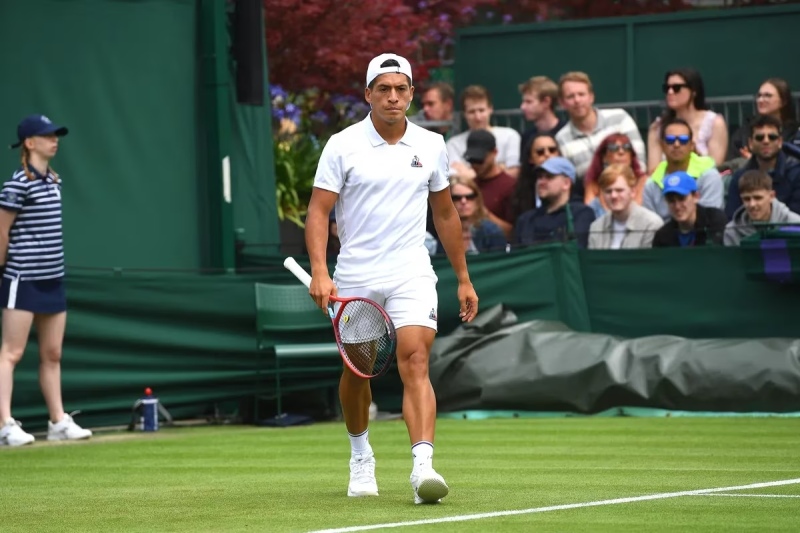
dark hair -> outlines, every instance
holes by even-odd
[[[692,68],[682,68],[674,69],[667,72],[664,77],[664,84],[668,83],[668,79],[672,76],[680,76],[684,80],[690,91],[694,92],[693,104],[696,110],[707,110],[708,106],[705,100],[705,92],[703,80],[699,72]],[[667,107],[662,116],[662,122],[676,117],[676,111]]]
[[[757,115],[752,118],[749,125],[750,131],[750,136],[752,137],[754,129],[758,128],[768,127],[770,126],[776,128],[779,134],[782,132],[782,124],[781,120],[771,115]]]
[[[584,182],[585,186],[596,181],[605,168],[604,160],[607,150],[608,145],[614,142],[622,142],[631,144],[631,140],[627,135],[620,133],[614,133],[607,136],[600,144],[596,150],[585,175]],[[636,178],[642,177],[644,173],[635,151],[631,147],[631,168]]]
[[[529,210],[536,208],[536,196],[535,192],[537,175],[535,167],[530,163],[530,153],[533,146],[539,138],[550,138],[558,146],[555,136],[547,133],[538,133],[526,142],[521,155],[521,167],[519,176],[516,182],[515,191],[511,199],[512,217],[514,222],[523,213]]]
[[[739,193],[752,192],[758,190],[773,190],[773,184],[772,179],[766,172],[755,169],[744,172],[738,183]]]
[[[672,117],[673,118],[666,119],[662,121],[661,129],[660,134],[662,141],[666,131],[669,126],[677,124],[685,126],[689,132],[689,137],[691,141],[693,137],[693,132],[691,127],[688,122],[680,118]]]
[[[782,122],[785,123],[795,120],[795,113],[794,102],[788,82],[781,78],[770,78],[762,82],[761,86],[768,83],[775,87],[781,102],[780,114]]]
[[[454,101],[455,97],[454,89],[448,82],[435,82],[427,86],[423,92],[423,94],[428,92],[435,89],[438,93],[441,101],[445,102],[450,101]]]

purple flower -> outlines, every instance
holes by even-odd
[[[495,14],[493,11],[487,11],[486,14],[486,18],[489,19],[493,19]]]
[[[509,14],[504,14],[502,19],[504,24],[508,24],[512,22],[513,17]]]
[[[470,6],[468,6],[461,9],[461,13],[462,15],[471,16],[475,14],[476,12],[474,8]]]
[[[313,113],[310,117],[312,121],[320,122],[324,124],[327,123],[328,118],[326,113],[321,110],[317,110],[317,111]]]
[[[288,96],[286,92],[281,86],[277,85],[270,85],[270,95],[272,100],[279,98],[284,99]]]
[[[428,4],[427,3],[427,2],[423,0],[418,2],[418,8],[421,10],[426,8]]]

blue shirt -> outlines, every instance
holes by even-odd
[[[32,280],[43,280],[64,277],[64,259],[62,221],[61,183],[51,171],[45,177],[29,166],[30,179],[21,166],[0,190],[0,208],[17,213],[16,217],[10,229],[8,250],[4,277],[9,279]]]

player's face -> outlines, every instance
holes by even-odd
[[[404,74],[396,73],[387,73],[379,76],[374,80],[373,89],[365,88],[365,99],[371,106],[373,114],[382,121],[392,124],[405,120],[405,114],[413,97],[413,88]]]
[[[47,135],[45,136],[36,136],[28,138],[25,142],[26,146],[30,152],[46,160],[52,159],[56,154],[58,149],[59,139],[56,135]]]

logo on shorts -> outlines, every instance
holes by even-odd
[[[435,321],[437,321],[437,316],[435,308],[432,308],[430,313],[429,315],[429,319]]]
[[[418,157],[418,156],[415,155],[412,159],[411,163],[411,167],[418,168],[422,168],[422,165]]]

